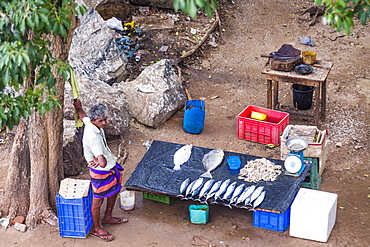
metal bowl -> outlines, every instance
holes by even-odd
[[[307,140],[306,140],[303,138],[298,137],[294,137],[289,139],[285,142],[286,147],[291,151],[296,152],[303,150],[306,148],[307,148],[308,144]]]
[[[305,75],[305,74],[309,74],[312,73],[313,69],[311,66],[303,64],[296,66],[294,69],[297,73]]]

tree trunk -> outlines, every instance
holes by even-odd
[[[44,116],[40,116],[39,113],[34,113],[29,119],[29,127],[26,120],[22,119],[18,127],[13,145],[6,184],[4,197],[0,204],[1,210],[11,219],[19,215],[26,216],[26,225],[31,229],[41,222],[46,222],[52,225],[57,225],[56,208],[56,193],[58,192],[60,182],[63,178],[63,106],[54,110],[47,112]],[[51,43],[50,49],[56,59],[67,61],[73,32],[77,24],[73,15],[72,20],[73,20],[72,27],[69,31],[66,39],[56,36],[49,35],[49,39]],[[64,96],[64,79],[58,77],[55,87],[56,88],[58,100],[63,104]],[[75,4],[73,0],[71,4]]]

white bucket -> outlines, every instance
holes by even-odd
[[[123,191],[120,193],[120,197],[121,207],[122,209],[127,211],[132,210],[134,209],[135,203],[135,192],[133,191]]]

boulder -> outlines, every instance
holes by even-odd
[[[132,4],[136,5],[147,6],[155,7],[160,8],[169,9],[173,9],[173,0],[130,0],[129,2]]]
[[[81,94],[80,99],[82,103],[83,108],[86,114],[88,114],[89,109],[92,105],[97,104],[101,104],[105,105],[108,109],[108,120],[107,125],[105,129],[105,134],[112,136],[119,136],[123,134],[126,130],[132,117],[126,99],[125,95],[115,88],[107,84],[103,81],[93,79],[80,76],[76,76],[79,83]],[[73,115],[74,109],[71,99],[72,99],[71,92],[71,88],[69,84],[66,84],[65,91],[65,99],[64,104],[65,110],[65,114],[70,114],[64,118],[70,119],[74,119]]]
[[[125,0],[102,0],[95,8],[95,9],[105,21],[113,17],[119,18],[119,19],[123,20],[127,18],[129,16],[130,12],[130,7]]]
[[[127,74],[126,65],[128,61],[124,53],[120,51],[115,41],[116,32],[109,28],[108,27],[100,15],[94,9],[89,9],[87,13],[82,17],[80,17],[80,24],[74,32],[69,53],[69,63],[74,69],[77,75],[83,76],[87,78],[91,78],[95,80],[100,80],[110,85],[116,82],[123,80]]]
[[[171,61],[167,59],[163,59],[157,63],[150,66],[143,70],[139,76],[133,81],[119,83],[113,86],[125,95],[130,111],[135,119],[140,123],[152,127],[157,128],[167,120],[183,106],[186,100],[186,95],[180,79],[176,74],[172,66]]]
[[[83,128],[76,129],[74,120],[66,120],[65,118],[64,123],[63,144],[63,160],[64,176],[67,177],[79,175],[83,170],[83,169],[87,167],[87,164],[83,155],[82,140]]]

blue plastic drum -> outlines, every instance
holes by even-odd
[[[183,128],[185,132],[193,134],[200,134],[202,131],[204,126],[205,112],[205,106],[204,101],[198,100],[187,100],[185,106],[184,118],[183,123]]]

